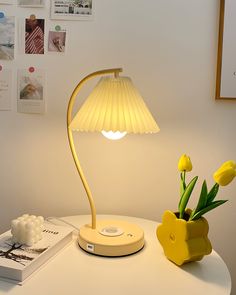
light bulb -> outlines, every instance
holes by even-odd
[[[117,140],[122,138],[128,133],[126,132],[115,131],[117,132],[110,131],[105,131],[103,130],[102,132],[103,136],[104,136],[109,139],[113,140]]]

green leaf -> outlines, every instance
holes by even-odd
[[[199,211],[205,207],[206,207],[207,203],[207,195],[208,197],[207,189],[207,185],[205,179],[204,182],[203,182],[200,195],[197,206],[192,212],[190,216],[190,220],[195,214],[195,213]]]
[[[191,216],[189,220],[195,220],[199,218],[204,214],[217,207],[223,204],[229,200],[218,200],[213,202],[210,205],[204,208],[197,212],[192,216]]]
[[[213,201],[217,194],[219,189],[219,185],[220,184],[216,183],[215,184],[212,188],[208,194],[207,199],[207,205],[208,205]]]
[[[203,181],[201,192],[197,206],[195,210],[197,212],[204,208],[206,206],[207,202],[207,195],[208,197],[207,190],[207,185],[205,179],[204,182]]]
[[[193,178],[187,186],[182,196],[179,207],[179,211],[180,215],[179,218],[183,218],[183,217],[185,210],[186,207],[190,197],[195,185],[198,178],[198,176],[197,176]]]

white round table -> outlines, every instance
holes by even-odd
[[[142,295],[146,294],[150,295],[187,294],[195,295],[204,294],[212,294],[217,295],[230,294],[231,290],[231,280],[229,272],[226,265],[220,256],[214,251],[199,262],[190,263],[180,267],[167,260],[159,243],[156,237],[156,228],[158,223],[153,221],[137,218],[120,216],[100,215],[97,219],[120,219],[135,223],[144,229],[145,237],[145,246],[141,251],[133,255],[117,258],[109,258],[96,256],[85,252],[76,244],[76,239],[29,279],[22,286],[0,281],[0,294],[15,295],[71,295],[75,294],[86,295],[90,295],[94,294],[101,295]],[[82,215],[78,216],[64,217],[63,219],[78,227],[90,222],[90,215]]]

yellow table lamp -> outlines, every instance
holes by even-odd
[[[81,80],[74,90],[70,98],[67,111],[67,129],[69,142],[74,161],[87,195],[89,201],[92,217],[91,224],[86,224],[80,229],[78,242],[81,248],[88,252],[98,255],[107,256],[122,256],[134,253],[143,248],[144,244],[144,235],[143,231],[139,226],[120,220],[106,220],[96,221],[96,210],[93,198],[76,153],[73,137],[73,131],[96,131],[101,132],[106,136],[115,139],[123,137],[127,133],[154,133],[159,131],[159,128],[145,104],[142,98],[132,83],[131,78],[119,76],[119,73],[123,70],[120,68],[97,71],[90,74]],[[76,97],[84,83],[97,76],[103,76],[93,90],[84,103],[72,119],[72,112]]]

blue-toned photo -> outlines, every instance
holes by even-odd
[[[15,42],[14,38],[15,34],[15,21],[14,17],[2,17],[4,18],[0,18],[0,60],[10,60],[14,59],[14,50]]]

